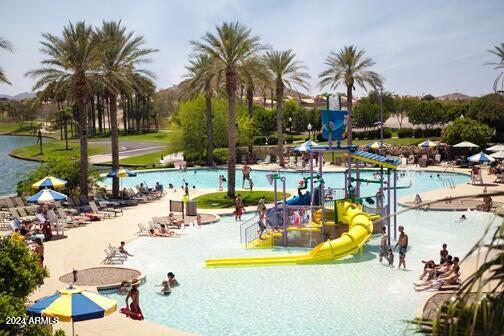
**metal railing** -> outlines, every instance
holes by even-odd
[[[255,225],[258,227],[259,214],[255,214],[254,216],[244,222],[240,224],[240,243],[243,244],[248,244],[246,235],[247,229],[251,226]]]
[[[456,187],[455,183],[454,183],[453,179],[454,178],[448,177],[444,179],[443,180],[443,186],[445,187],[449,187],[451,189],[455,189]]]
[[[244,228],[244,240],[242,244],[244,244],[246,249],[247,248],[248,248],[250,243],[255,240],[259,238],[259,229],[258,216],[255,216],[256,220],[250,223],[251,224]]]

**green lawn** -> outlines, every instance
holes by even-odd
[[[161,131],[149,133],[140,134],[126,135],[122,135],[118,138],[123,141],[135,141],[156,142],[166,142],[170,134],[169,132],[162,130]]]
[[[69,150],[65,150],[65,141],[57,141],[43,142],[43,150],[44,154],[40,156],[40,146],[37,144],[18,148],[13,150],[11,153],[20,157],[44,161],[59,160],[71,160],[80,158],[79,142],[73,140],[69,142]],[[88,156],[109,153],[109,144],[89,144],[88,149]]]
[[[162,155],[166,155],[168,153],[166,149],[165,151],[160,151],[148,154],[141,155],[124,158],[120,160],[120,164],[125,165],[131,165],[148,166],[152,166],[153,164],[158,165]]]
[[[198,208],[207,209],[216,209],[229,208],[234,207],[234,200],[228,197],[225,192],[217,192],[215,193],[211,193],[199,196],[194,199],[197,203]],[[250,192],[246,191],[240,192],[242,196],[243,202],[245,206],[250,206],[257,205],[259,200],[263,196],[265,196],[268,203],[273,202],[274,196],[274,192],[270,191],[259,191]],[[282,199],[282,194],[277,192],[278,199]],[[290,194],[286,194],[286,197],[290,197]]]
[[[389,139],[384,139],[384,143],[386,144],[397,145],[416,145],[426,140],[425,138],[387,138]],[[380,140],[378,139],[376,140],[354,140],[353,143],[360,145],[364,144],[368,144],[372,143],[376,141],[379,142]],[[439,138],[430,138],[430,140],[435,141],[439,140]]]
[[[31,122],[27,121],[22,124],[19,122],[0,122],[0,134],[26,134],[35,135],[35,133],[38,129],[40,122]]]

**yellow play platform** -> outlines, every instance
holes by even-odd
[[[338,222],[348,224],[348,232],[344,232],[339,238],[321,243],[305,254],[297,255],[243,258],[210,259],[205,262],[207,267],[228,267],[277,265],[298,264],[306,264],[328,262],[341,258],[350,254],[354,254],[361,250],[364,244],[368,242],[372,234],[373,228],[372,218],[366,213],[362,212],[361,206],[355,204],[348,201],[338,201],[336,203],[338,218]],[[272,247],[275,234],[281,237],[282,233],[268,233],[264,240],[256,243],[261,245],[256,247]],[[320,230],[320,225],[321,215],[316,213],[312,222],[312,226],[304,229]],[[291,228],[295,230],[300,228]]]

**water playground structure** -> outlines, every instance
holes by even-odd
[[[298,194],[286,200],[286,177],[275,174],[267,175],[268,181],[274,188],[274,206],[267,210],[265,224],[266,228],[261,234],[259,214],[240,225],[240,240],[243,248],[304,247],[312,247],[306,254],[291,255],[213,259],[206,260],[205,267],[227,267],[305,264],[329,262],[360,252],[374,233],[380,232],[381,226],[386,225],[389,233],[394,232],[394,239],[397,239],[397,220],[395,215],[389,216],[391,212],[395,213],[397,208],[397,169],[400,164],[400,160],[358,150],[358,146],[341,144],[345,121],[346,110],[322,110],[322,135],[329,141],[327,145],[308,145],[303,148],[309,154],[309,175],[299,181]],[[348,158],[348,167],[345,172],[344,188],[332,188],[325,185],[323,174],[323,158],[325,153],[337,153]],[[380,180],[361,180],[359,162],[373,163],[379,167]],[[379,183],[380,187],[377,195],[361,195],[361,183]],[[279,182],[282,186],[282,200],[276,199]],[[318,172],[314,166],[314,158],[318,163]]]

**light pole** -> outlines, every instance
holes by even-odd
[[[310,122],[307,126],[307,129],[309,133],[309,140],[311,140],[311,134],[312,126]]]
[[[291,139],[292,139],[292,120],[293,120],[291,116],[290,116],[288,120],[289,120],[290,129],[289,131]]]

